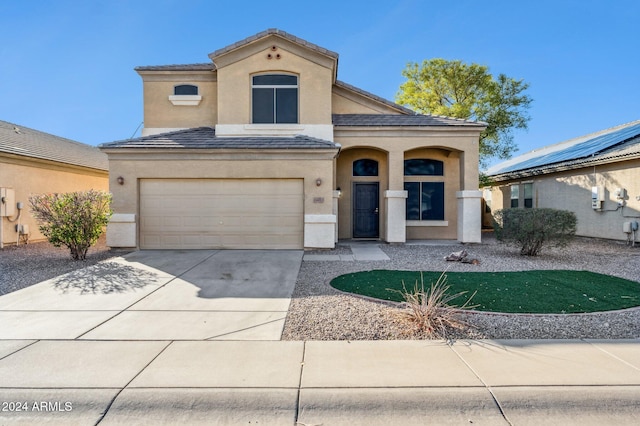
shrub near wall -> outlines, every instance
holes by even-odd
[[[566,247],[575,236],[577,221],[575,213],[569,211],[546,208],[522,209],[515,208],[495,211],[494,217],[494,228],[497,239],[502,242],[520,247],[520,255],[536,256],[544,246],[559,247]]]
[[[34,195],[29,198],[32,214],[38,222],[41,233],[56,247],[65,246],[70,249],[71,257],[75,260],[84,260],[88,250],[98,239],[107,224],[112,213],[110,206],[111,200],[111,194],[102,191],[90,190],[89,191],[58,194],[48,194]]]

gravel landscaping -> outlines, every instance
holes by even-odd
[[[14,246],[5,246],[0,252],[0,295],[6,294],[78,269],[93,265],[103,260],[122,255],[127,252],[117,251],[111,251],[106,245],[106,239],[104,235],[88,251],[87,259],[83,261],[75,261],[71,258],[69,249],[65,247],[57,248],[45,241]]]
[[[454,243],[442,245],[379,245],[391,261],[367,262],[327,261],[305,261],[302,265],[284,329],[283,340],[369,340],[392,339],[422,339],[426,336],[411,333],[409,328],[397,318],[398,306],[338,292],[328,284],[334,277],[351,272],[379,269],[450,271],[512,271],[538,269],[563,269],[588,270],[640,282],[640,246],[633,247],[617,242],[578,238],[567,249],[546,249],[537,257],[520,256],[518,249],[497,243],[490,233],[483,235],[483,244],[463,245]],[[560,315],[527,315],[483,313],[462,313],[461,318],[472,326],[468,329],[451,332],[449,338],[463,338],[513,339],[584,338],[607,339],[640,337],[640,307],[623,311],[603,313]],[[444,257],[463,248],[467,250],[470,258],[478,258],[480,265],[444,261]],[[350,252],[348,246],[342,245],[335,252],[346,255]],[[316,252],[316,254],[337,254],[332,251]]]

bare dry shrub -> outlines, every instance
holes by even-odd
[[[412,290],[407,290],[403,280],[403,290],[394,290],[401,294],[404,300],[401,310],[397,315],[401,321],[410,324],[406,334],[424,334],[427,338],[446,339],[452,331],[465,329],[471,326],[460,318],[460,310],[475,308],[469,304],[475,293],[464,303],[459,306],[450,303],[468,292],[464,291],[454,294],[449,294],[450,286],[446,283],[447,277],[444,271],[436,282],[426,289],[423,274],[419,274],[421,279],[416,281]]]

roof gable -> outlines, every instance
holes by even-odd
[[[270,45],[290,51],[292,53],[333,70],[334,80],[337,74],[337,68],[338,54],[334,52],[278,29],[271,28],[217,50],[209,54],[209,58],[213,61],[217,69],[221,68],[258,53],[271,46]]]
[[[75,141],[4,121],[0,121],[0,153],[4,153],[14,155],[40,159],[106,171],[108,170],[108,161],[107,156],[95,147]]]

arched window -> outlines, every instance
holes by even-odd
[[[410,159],[404,161],[404,176],[443,176],[443,162],[438,160],[426,159]]]
[[[174,95],[198,95],[198,87],[194,85],[188,85],[184,84],[186,85],[176,85],[174,88]]]
[[[294,75],[274,74],[266,74],[264,75],[257,75],[252,77],[252,123],[298,123],[298,77]]]
[[[353,176],[378,176],[378,162],[374,160],[370,159],[360,159],[353,162]]]

